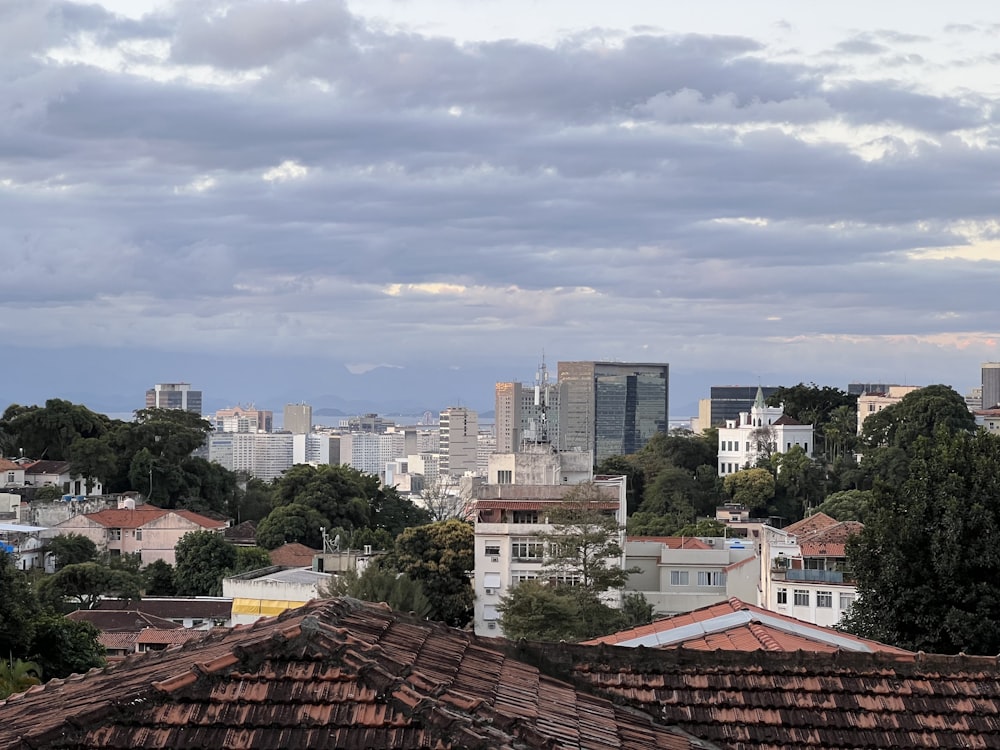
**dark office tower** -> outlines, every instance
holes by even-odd
[[[667,432],[668,425],[669,365],[657,363],[581,362],[558,362],[559,401],[559,446],[561,450],[593,451],[595,465],[611,455],[625,455],[637,452],[658,432]]]
[[[754,386],[711,386],[710,391],[711,410],[709,426],[724,426],[728,419],[738,419],[740,413],[749,412],[754,403],[759,388],[766,399],[776,391],[778,387],[752,385]]]
[[[146,391],[145,408],[178,409],[201,415],[202,411],[202,392],[198,390],[191,390],[190,385],[186,383],[166,383],[164,384],[156,384],[153,388]]]
[[[1000,403],[1000,362],[987,362],[982,364],[982,409],[995,409]]]

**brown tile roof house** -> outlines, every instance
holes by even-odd
[[[110,632],[125,631],[137,632],[147,628],[170,629],[179,629],[183,627],[181,624],[133,610],[111,610],[96,609],[92,610],[77,610],[67,615],[70,620],[89,622],[102,631]]]
[[[98,601],[93,611],[108,610],[128,610],[180,623],[184,621],[199,620],[205,621],[214,620],[228,621],[231,617],[232,599],[220,597],[157,597],[136,600],[106,599]]]
[[[287,567],[311,567],[313,562],[313,556],[321,552],[300,543],[295,542],[293,543],[287,543],[270,551],[269,555],[272,565],[277,565]]]
[[[640,713],[540,672],[538,668],[504,652],[507,644],[343,598],[314,603],[247,627],[212,631],[200,639],[166,651],[129,657],[119,664],[81,676],[51,681],[0,703],[0,748],[215,748],[468,748],[676,750],[713,747]]]
[[[997,658],[837,651],[831,653],[628,648],[561,644],[513,643],[474,635],[348,599],[320,601],[247,627],[210,631],[202,638],[158,653],[135,655],[115,666],[35,687],[0,704],[0,750],[63,748],[417,748],[666,748],[749,750],[879,748],[1000,748],[1000,665]]]
[[[605,644],[631,647],[664,648],[680,648],[712,651],[719,650],[750,651],[754,650],[822,652],[849,651],[880,652],[907,654],[911,652],[823,627],[774,612],[732,598],[727,601],[588,641],[590,645]]]

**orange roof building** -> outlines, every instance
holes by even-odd
[[[110,509],[88,514],[75,515],[51,528],[52,535],[69,534],[79,534],[90,538],[100,551],[115,555],[139,554],[143,565],[160,559],[172,565],[176,562],[174,550],[178,541],[189,532],[203,530],[222,531],[229,524],[186,510],[171,510],[148,505],[142,505],[135,508]]]

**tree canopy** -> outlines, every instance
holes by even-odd
[[[236,547],[227,541],[219,534],[209,530],[200,530],[187,533],[180,539],[175,548],[175,587],[179,595],[190,596],[204,595],[213,596],[222,595],[222,579],[233,572],[237,563],[237,554]]]
[[[909,447],[907,471],[900,481],[878,481],[873,490],[865,528],[848,545],[849,562],[857,579],[858,598],[843,626],[852,632],[909,649],[940,653],[997,654],[1000,646],[1000,546],[996,542],[1000,528],[1000,438],[983,431],[973,434],[964,429],[965,420],[954,420],[958,430],[950,430],[948,421],[941,422],[932,436],[917,437]]]

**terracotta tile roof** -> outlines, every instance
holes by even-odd
[[[995,657],[937,656],[920,654],[723,651],[661,650],[563,644],[520,644],[521,659],[543,662],[548,674],[570,674],[599,693],[636,709],[647,711],[695,736],[730,750],[843,750],[847,748],[1000,748],[1000,665]]]
[[[835,519],[824,513],[818,512],[790,525],[781,530],[792,535],[802,537],[840,523]]]
[[[18,464],[3,458],[0,458],[0,470],[4,471],[21,470],[23,467]]]
[[[813,557],[817,556],[840,557],[846,556],[846,542],[850,537],[859,533],[863,530],[864,524],[857,521],[844,521],[815,532],[804,539],[800,539],[799,544],[803,557]]]
[[[312,567],[313,557],[320,552],[300,543],[295,542],[293,543],[287,543],[269,552],[269,555],[272,565],[276,565],[288,567]]]
[[[783,415],[776,420],[772,423],[776,426],[782,425],[787,426],[801,426],[803,423],[787,415]]]
[[[109,509],[84,515],[89,519],[108,528],[136,529],[168,514],[173,513],[207,529],[218,529],[226,527],[226,523],[214,520],[188,510],[168,510],[149,505],[145,505],[132,509]]]
[[[223,535],[228,540],[238,544],[241,543],[254,544],[256,537],[256,522],[252,521],[244,521],[240,523],[230,526],[224,530]]]
[[[229,748],[469,748],[677,750],[711,747],[647,715],[552,677],[508,651],[508,644],[355,601],[342,599],[316,602],[248,627],[208,631],[203,638],[161,651],[132,656],[113,666],[63,680],[54,680],[0,703],[0,749],[201,747],[222,750]]]
[[[101,632],[97,639],[99,644],[109,651],[121,651],[134,652],[136,643],[139,636],[138,630],[133,632],[121,631],[119,632]]]
[[[802,621],[731,598],[727,601],[668,618],[661,619],[649,624],[588,641],[588,645],[604,644],[634,647],[641,646],[656,648],[683,648],[699,650],[724,650],[811,651],[815,652],[856,651],[907,654],[911,652]]]
[[[149,598],[138,600],[100,600],[92,611],[109,610],[127,610],[169,620],[190,618],[201,619],[230,619],[232,604],[232,599],[225,598],[170,597],[172,598]]]
[[[24,468],[26,476],[30,475],[45,474],[61,474],[70,471],[70,462],[66,461],[44,460],[38,460]]]
[[[133,610],[108,610],[97,609],[93,610],[77,610],[67,615],[70,620],[89,622],[102,631],[126,631],[137,632],[146,628],[171,629],[184,629],[181,624]]]
[[[710,550],[715,548],[707,544],[700,539],[695,537],[667,537],[645,536],[629,536],[626,541],[633,542],[658,542],[666,546],[671,549],[687,549]]]
[[[183,643],[193,639],[199,638],[203,635],[203,631],[190,630],[185,628],[175,629],[146,628],[138,633],[136,642],[140,644],[174,644]]]

